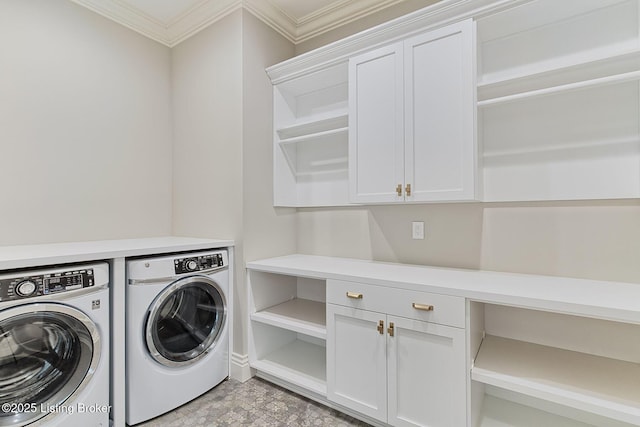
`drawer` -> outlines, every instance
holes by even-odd
[[[465,298],[418,291],[407,290],[363,283],[334,280],[327,280],[327,303],[334,304],[418,320],[430,322],[462,328],[465,328]]]

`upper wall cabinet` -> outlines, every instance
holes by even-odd
[[[274,206],[320,206],[343,205],[348,203],[347,166],[347,129],[348,124],[347,105],[347,64],[345,62],[310,74],[274,85]]]
[[[635,0],[588,0],[561,2],[554,0],[536,0],[478,19],[478,107],[480,136],[483,149],[484,201],[600,199],[640,197],[640,49],[639,2]]]
[[[466,20],[349,59],[349,180],[350,200],[355,203],[415,202],[472,200],[476,198],[476,145],[474,118],[474,77],[475,67],[474,44],[474,25],[472,20]]]

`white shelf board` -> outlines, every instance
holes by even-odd
[[[348,127],[348,111],[338,111],[333,114],[315,119],[282,127],[277,129],[277,132],[282,142],[288,139],[336,129]]]
[[[591,55],[563,61],[556,60],[550,61],[544,66],[540,66],[536,68],[526,67],[521,71],[508,74],[502,73],[498,76],[481,76],[477,84],[479,101],[499,96],[482,95],[485,93],[503,93],[503,95],[523,91],[518,89],[541,84],[540,82],[549,87],[601,77],[608,75],[622,74],[639,68],[640,62],[640,49],[635,49],[625,49],[613,52],[609,49],[595,52]]]
[[[633,363],[498,337],[486,336],[482,343],[471,374],[472,380],[527,395],[623,422],[640,425],[640,364]]]
[[[326,349],[324,347],[300,340],[295,340],[262,358],[257,360],[252,363],[252,368],[259,370],[321,395],[326,396]]]
[[[593,425],[584,423],[527,406],[522,405],[492,396],[486,395],[483,400],[483,406],[477,424],[478,427],[532,427],[543,426],[566,427],[593,427]]]
[[[597,78],[589,80],[577,82],[546,88],[540,89],[489,99],[477,102],[478,107],[485,107],[523,100],[560,93],[608,85],[640,80],[640,71],[632,71],[632,72]]]
[[[326,308],[324,303],[297,298],[288,301],[255,313],[251,315],[251,320],[278,327],[322,339],[326,339]]]
[[[609,70],[609,74],[616,74],[616,70],[627,69],[637,64],[639,52],[636,44],[625,44],[615,47],[602,47],[591,51],[560,58],[553,58],[533,64],[527,64],[511,69],[506,69],[499,72],[488,73],[480,76],[477,84],[479,89],[484,89],[505,84],[522,82],[531,79],[543,79],[551,81],[555,78],[574,76],[576,81],[585,73],[589,73],[596,70]]]
[[[279,143],[284,145],[289,144],[322,140],[324,138],[332,136],[332,135],[347,134],[348,130],[348,127],[341,127],[339,128],[331,129],[322,131],[289,138],[281,139]]]
[[[583,149],[614,146],[619,145],[640,145],[640,138],[633,136],[635,137],[622,138],[611,140],[582,142],[551,145],[544,145],[522,149],[518,148],[496,151],[486,151],[481,155],[485,159],[526,155],[536,153],[547,153],[571,151],[579,151]]]

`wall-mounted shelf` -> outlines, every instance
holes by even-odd
[[[632,72],[589,80],[571,83],[542,89],[535,90],[484,100],[477,103],[479,107],[484,107],[513,102],[566,92],[603,86],[640,80],[640,71],[634,71]]]
[[[317,119],[282,127],[276,130],[281,143],[291,142],[297,138],[309,137],[313,138],[312,135],[325,134],[326,132],[346,130],[348,125],[348,114],[345,110],[344,112],[339,112],[335,115],[331,115]]]
[[[347,170],[348,148],[347,67],[346,62],[293,79],[274,85],[274,206],[332,206],[348,204],[348,175]]]
[[[608,199],[640,197],[640,54],[640,4],[635,0],[588,0],[558,3],[552,0],[537,0],[524,3],[478,20],[478,117],[482,164],[483,200],[488,202],[503,201]]]
[[[582,56],[571,61],[552,61],[543,69],[528,69],[519,74],[506,76],[497,79],[484,76],[480,77],[477,83],[479,101],[483,101],[515,94],[546,88],[551,88],[577,82],[592,80],[603,77],[623,74],[640,69],[640,50],[635,49],[612,52],[610,48],[589,57]]]

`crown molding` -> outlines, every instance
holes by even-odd
[[[159,21],[121,0],[70,0],[143,35],[169,47],[172,47],[243,6],[242,0],[203,0],[173,19],[167,23]]]
[[[358,33],[302,54],[267,68],[267,72],[273,84],[278,84],[346,62],[350,57],[374,48],[393,43],[419,33],[431,30],[468,18],[477,18],[497,12],[507,7],[511,7],[529,2],[534,0],[444,0],[432,5]]]
[[[233,12],[243,7],[294,44],[299,43],[399,3],[404,0],[366,0],[355,2],[351,0],[339,0],[323,8],[297,19],[289,15],[270,0],[202,0],[180,15],[168,22],[161,22],[122,0],[71,0],[71,1],[167,46],[172,47]]]
[[[244,8],[284,37],[292,43],[297,43],[297,34],[298,32],[296,20],[281,9],[268,0],[243,0],[243,4]]]

